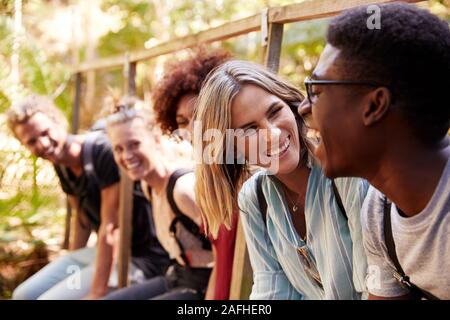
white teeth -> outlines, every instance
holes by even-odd
[[[269,158],[271,156],[275,156],[280,154],[286,150],[287,150],[290,144],[290,140],[288,137],[281,147],[277,150],[275,150],[269,153],[268,154]]]
[[[44,156],[47,156],[48,157],[53,155],[54,151],[53,147],[52,149],[47,150],[44,154]]]
[[[139,166],[140,164],[140,162],[138,161],[134,162],[133,162],[126,165],[127,169],[133,169]]]

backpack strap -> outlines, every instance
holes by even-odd
[[[338,207],[339,208],[341,213],[348,222],[348,217],[344,206],[340,195],[336,185],[334,179],[332,179],[331,182],[333,190]]]
[[[266,225],[267,217],[267,202],[263,193],[262,188],[262,183],[263,175],[261,174],[257,177],[257,181],[256,187],[257,197],[260,209],[260,210],[264,224],[265,225]]]
[[[178,169],[173,172],[169,178],[168,185],[166,191],[167,198],[170,206],[172,210],[175,214],[176,216],[180,216],[184,215],[177,205],[174,199],[174,191],[175,185],[177,181],[180,177],[184,175],[192,172],[192,170],[188,169]]]
[[[82,146],[82,154],[81,154],[83,166],[83,170],[87,177],[92,179],[97,186],[99,185],[99,181],[94,167],[93,160],[93,147],[96,140],[100,137],[103,132],[97,131],[99,132],[91,132],[85,135],[85,139]],[[58,167],[64,178],[66,183],[68,183],[71,189],[77,194],[73,194],[77,198],[78,206],[82,202],[87,195],[87,180],[85,186],[81,188],[82,191],[80,192],[80,187],[70,178],[69,172],[67,168],[63,166],[58,166]],[[85,213],[91,221],[94,221],[94,224],[99,224],[99,218],[93,215],[91,215],[89,211],[84,210]],[[68,138],[73,140],[73,137]]]
[[[189,266],[189,262],[186,255],[185,250],[180,240],[176,236],[176,227],[178,222],[182,223],[185,228],[198,239],[201,241],[203,249],[207,250],[211,250],[211,244],[210,242],[201,231],[198,225],[191,219],[182,212],[177,205],[174,198],[174,191],[175,185],[178,179],[182,176],[193,171],[189,169],[178,169],[173,172],[169,178],[168,185],[166,191],[167,198],[170,206],[172,210],[175,214],[175,217],[172,221],[170,225],[169,230],[176,240],[180,248],[181,252],[181,257],[185,262],[187,267]]]
[[[415,285],[411,282],[409,276],[407,276],[401,266],[396,253],[395,244],[393,237],[392,229],[391,216],[391,203],[387,201],[387,197],[384,197],[383,201],[384,223],[384,234],[385,242],[387,249],[388,255],[395,267],[396,271],[394,272],[394,276],[400,283],[409,288],[410,291],[413,298],[419,299],[423,297],[429,300],[438,300],[440,299],[426,291],[421,289]]]
[[[68,167],[67,167],[60,165],[54,165],[55,169],[60,172],[64,179],[64,182],[69,185],[69,189],[70,188],[72,193],[76,193],[74,194],[75,196],[78,191],[79,187],[77,185],[70,176]],[[73,136],[71,135],[70,134],[67,138],[67,140],[66,144],[70,144],[73,140]]]

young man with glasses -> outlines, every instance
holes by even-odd
[[[367,7],[356,8],[343,13],[331,22],[327,34],[327,44],[311,77],[305,81],[308,97],[298,110],[310,129],[309,136],[314,137],[317,143],[315,153],[328,177],[356,176],[366,178],[372,185],[362,209],[362,221],[365,247],[369,265],[367,283],[371,299],[403,299],[407,298],[450,299],[450,276],[446,270],[450,270],[450,163],[449,130],[450,114],[448,94],[450,71],[450,33],[448,24],[426,11],[409,4],[394,3],[380,5],[381,29],[370,30],[367,26]]]

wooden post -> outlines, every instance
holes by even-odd
[[[267,68],[276,73],[278,72],[280,60],[282,44],[283,34],[283,30],[284,24],[272,23],[269,26],[268,44],[265,53],[264,63]]]
[[[126,95],[132,96],[136,95],[136,85],[135,81],[136,75],[136,71],[137,63],[135,62],[133,62],[129,64],[128,71],[128,82]]]
[[[76,73],[74,78],[75,84],[75,88],[74,101],[72,113],[71,133],[74,134],[78,133],[79,123],[80,103],[81,97],[81,93],[82,75],[79,71],[78,73]],[[67,197],[66,198],[66,214],[65,225],[64,240],[62,246],[63,249],[68,249],[70,241],[72,220],[77,219],[76,214],[74,215],[73,213]]]
[[[121,288],[128,286],[128,271],[131,254],[131,244],[132,222],[133,200],[133,181],[127,176],[125,172],[121,171],[120,189],[119,212],[119,225],[120,237],[118,263],[118,287]]]
[[[120,190],[119,211],[119,222],[120,238],[118,264],[118,285],[120,289],[129,285],[128,276],[128,272],[131,255],[132,216],[133,212],[133,192],[134,182],[128,177],[126,173],[121,170]],[[130,63],[127,54],[124,69],[124,92],[128,95],[134,95],[136,90],[135,80],[136,70],[136,62]]]
[[[230,291],[230,300],[245,300],[249,299],[251,291],[253,280],[253,275],[246,244],[244,233],[242,227],[241,221],[239,219],[237,226],[237,231],[236,235],[234,256],[233,265],[232,277]]]
[[[81,94],[82,74],[79,72],[75,74],[75,93],[73,109],[72,118],[72,126],[71,131],[74,135],[78,132],[79,126],[79,118],[80,110]]]
[[[69,203],[68,197],[66,194],[66,210],[65,225],[64,238],[62,246],[62,249],[66,249],[65,250],[69,249],[70,240],[72,227],[72,219],[76,218],[74,214],[72,213],[72,209]]]

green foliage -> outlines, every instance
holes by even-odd
[[[47,51],[41,45],[38,40],[33,38],[30,34],[21,34],[19,55],[21,78],[21,84],[19,88],[19,94],[22,96],[33,93],[51,96],[56,99],[55,103],[69,116],[71,104],[68,89],[57,97],[53,96],[59,86],[64,86],[68,81],[70,74],[70,69],[60,61],[60,57],[48,55]],[[12,49],[13,45],[13,22],[11,18],[4,16],[0,18],[0,76],[3,80],[0,83],[0,112],[4,111],[10,106],[12,97],[11,88],[12,84],[9,75],[11,68],[9,59],[13,53]]]
[[[103,2],[102,9],[106,11],[120,11],[122,15],[121,24],[122,27],[117,31],[111,31],[101,38],[99,41],[97,49],[100,56],[109,56],[115,54],[123,53],[127,51],[143,49],[144,43],[153,35],[152,26],[152,21],[157,20],[155,6],[152,2],[145,1],[129,1],[107,0]]]
[[[49,185],[37,185],[38,176],[49,170],[48,164],[33,157],[23,148],[17,148],[17,144],[6,127],[2,115],[0,129],[2,148],[0,152],[0,271],[1,291],[11,288],[19,283],[4,275],[4,270],[19,270],[11,256],[17,259],[27,259],[34,256],[34,252],[43,252],[42,246],[35,247],[36,241],[42,240],[49,241],[53,237],[61,235],[64,218],[64,212],[61,200],[62,195],[55,178]],[[55,92],[67,82],[70,71],[67,65],[60,62],[60,57],[46,50],[44,44],[31,33],[21,33],[20,37],[19,56],[20,84],[17,90],[20,97],[32,93],[53,96],[56,103],[66,114],[70,113],[70,101],[69,90],[58,90],[62,92],[55,98]],[[12,17],[6,15],[0,17],[0,82],[0,112],[4,112],[10,106],[13,99],[13,83],[10,77],[14,38],[13,21]],[[9,248],[19,241],[24,241],[34,248],[24,253]],[[26,267],[25,273],[13,279],[23,281],[23,276],[29,275],[30,271],[37,270],[33,267]],[[35,232],[43,227],[52,231],[49,233]],[[9,290],[0,294],[7,297]]]
[[[62,211],[57,207],[60,202],[60,195],[47,189],[47,193],[39,192],[32,193],[21,191],[17,193],[12,197],[8,199],[0,199],[0,242],[16,240],[20,239],[24,240],[24,236],[30,240],[33,239],[31,231],[33,227],[40,226],[45,220],[45,223],[61,223],[63,220]],[[18,219],[11,220],[11,216]]]

